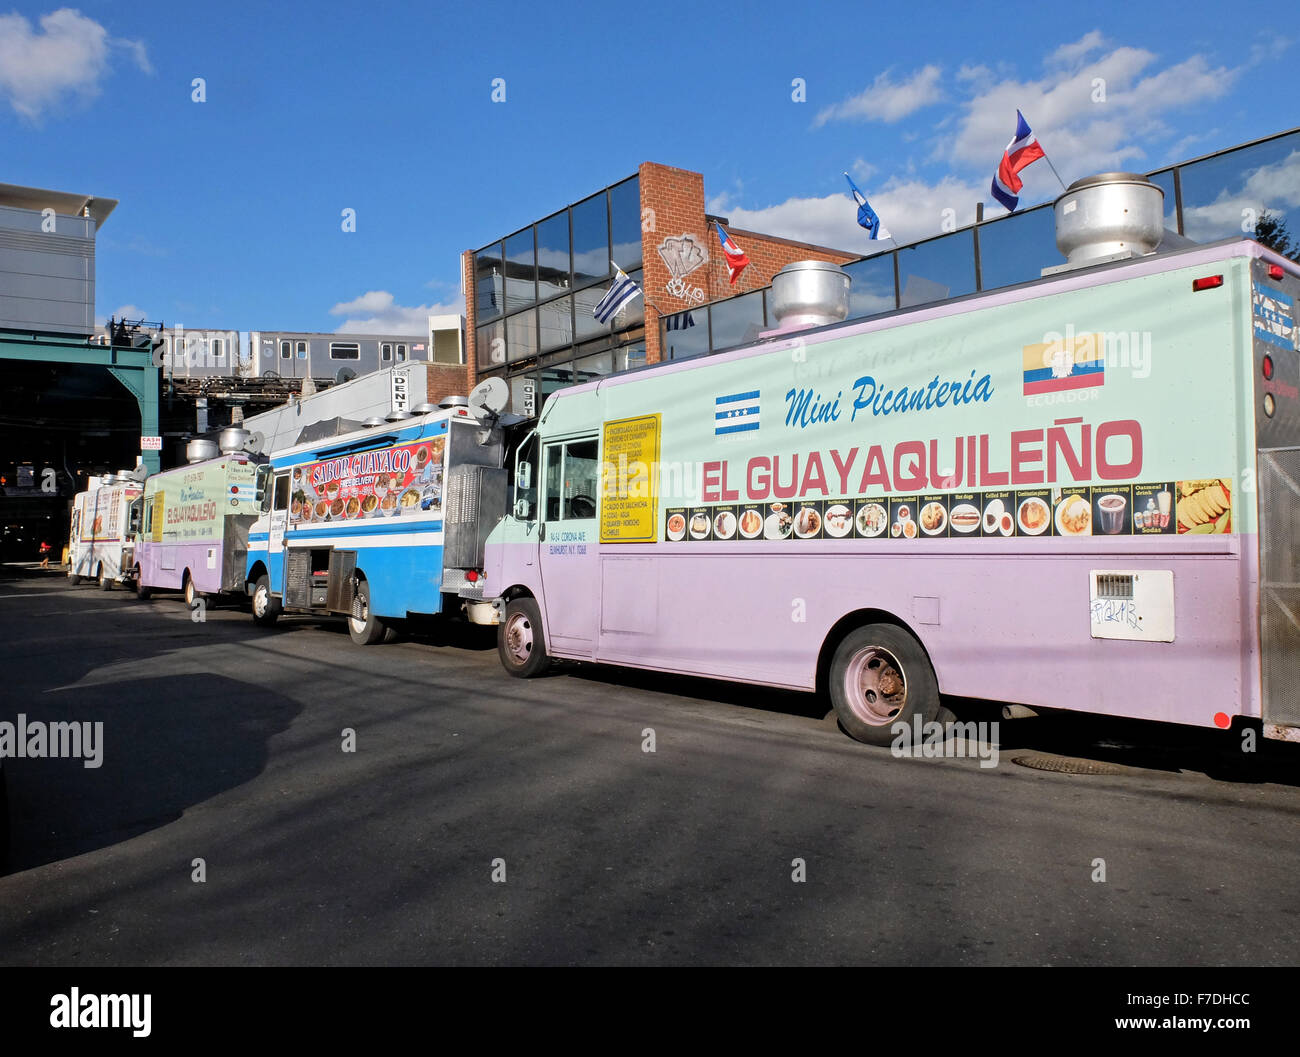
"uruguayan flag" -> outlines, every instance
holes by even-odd
[[[609,290],[593,309],[593,316],[602,324],[606,323],[630,301],[641,294],[640,288],[611,260],[616,274],[615,281]]]
[[[724,435],[759,430],[760,390],[715,397],[715,435]]]

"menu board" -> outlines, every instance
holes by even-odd
[[[1178,534],[1222,534],[1232,532],[1231,480],[1223,478],[1054,489],[1050,488],[784,501],[767,504],[739,503],[673,507],[664,510],[664,538],[669,542],[748,540],[876,538],[903,540],[1027,536],[1079,537]]]
[[[657,482],[661,420],[659,414],[609,421],[604,424],[600,510],[600,539],[602,543],[647,542],[656,540]]]
[[[289,528],[299,528],[322,523],[378,521],[387,518],[441,520],[442,512],[446,433],[414,442],[344,455],[294,467],[291,473]]]

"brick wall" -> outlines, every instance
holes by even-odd
[[[440,364],[431,362],[427,365],[427,401],[435,405],[447,396],[458,395],[467,395],[473,386],[471,368],[467,365]]]
[[[728,227],[728,232],[750,260],[734,286],[730,285],[726,263],[713,223],[706,221],[703,175],[689,171],[647,162],[639,168],[642,204],[647,363],[660,361],[659,317],[663,314],[671,314],[705,303],[769,286],[773,276],[784,266],[798,260],[817,259],[843,264],[856,260],[860,255]],[[665,240],[690,234],[707,255],[707,262],[680,278],[686,290],[669,291],[668,286],[673,277],[658,249]]]

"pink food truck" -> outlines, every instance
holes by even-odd
[[[138,596],[146,600],[155,589],[181,591],[191,607],[202,596],[243,595],[249,528],[260,512],[259,469],[267,459],[243,450],[249,435],[239,428],[223,431],[219,445],[211,441],[194,441],[189,447],[190,464],[149,476],[140,499],[133,575]]]
[[[1300,369],[1295,322],[1300,266],[1249,240],[1162,248],[1162,192],[1140,177],[1111,174],[1078,182],[1056,202],[1057,240],[1068,260],[1032,282],[845,322],[849,278],[833,265],[801,261],[778,274],[769,299],[779,326],[748,347],[576,385],[553,394],[516,457],[512,512],[489,535],[484,561],[504,668],[518,677],[538,674],[553,656],[825,693],[850,736],[888,745],[894,724],[936,718],[942,695],[1227,729],[1240,719],[1260,722],[1266,736],[1300,740],[1300,536]]]

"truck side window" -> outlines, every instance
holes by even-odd
[[[288,474],[276,476],[274,491],[274,510],[279,511],[287,509],[289,504],[290,479]]]
[[[566,442],[548,445],[545,450],[545,469],[546,521],[555,521],[595,518],[596,514],[596,499],[599,477],[599,464],[597,458],[597,440],[591,439]]]

